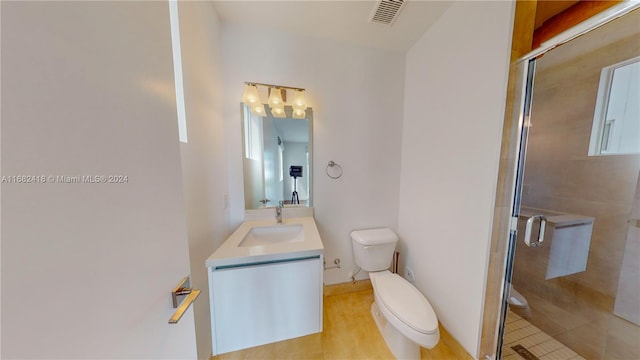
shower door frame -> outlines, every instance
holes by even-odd
[[[524,164],[526,156],[528,130],[527,125],[532,95],[536,58],[559,46],[629,13],[634,10],[640,8],[640,0],[622,2],[546,41],[538,48],[515,61],[512,65],[510,76],[514,79],[515,86],[512,103],[507,105],[503,130],[503,138],[501,148],[501,162],[499,171],[491,241],[491,249],[486,280],[482,328],[477,358],[487,360],[500,359],[504,333],[504,326],[508,309],[507,298],[513,267],[517,230],[517,223],[522,193],[522,180],[524,173]],[[513,106],[510,112],[509,105]]]

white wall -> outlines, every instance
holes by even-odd
[[[181,177],[168,6],[167,2],[2,2],[2,176],[39,175],[47,176],[47,183],[19,184],[4,182],[2,188],[2,358],[86,359],[91,358],[195,358],[196,347],[192,312],[188,311],[178,325],[168,325],[168,319],[173,313],[170,291],[189,271],[185,216]],[[126,183],[52,183],[48,176],[121,175],[129,177]]]
[[[354,229],[383,226],[395,229],[397,224],[404,79],[404,54],[373,49],[251,26],[225,23],[222,27],[222,46],[225,92],[225,115],[229,162],[229,187],[231,202],[230,225],[235,228],[243,219],[242,151],[241,146],[240,103],[245,80],[307,88],[306,95],[314,113],[313,166],[313,198],[316,221],[325,246],[325,253],[328,263],[340,257],[343,269],[325,271],[325,282],[329,284],[350,281],[348,274],[354,266],[349,233]],[[325,168],[330,160],[337,162],[345,171],[341,179],[333,180],[326,175]]]
[[[455,2],[408,52],[406,57],[405,100],[402,146],[402,168],[398,227],[401,241],[401,253],[408,254],[407,263],[415,272],[416,285],[428,298],[445,328],[473,355],[478,353],[485,279],[489,245],[505,102],[513,5],[510,1]]]
[[[199,359],[208,359],[211,354],[211,343],[207,272],[204,263],[206,259],[226,238],[229,232],[228,217],[228,208],[225,204],[227,193],[227,168],[222,110],[222,101],[223,97],[219,21],[212,5],[206,2],[183,2],[179,3],[179,13],[186,117],[188,136],[188,143],[181,144],[182,168],[188,231],[191,269],[191,286],[202,290],[199,298],[194,304],[194,308],[198,354]]]

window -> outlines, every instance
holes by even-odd
[[[284,179],[284,167],[283,154],[284,148],[282,144],[281,144],[279,145],[278,146],[278,151],[279,171],[279,182],[282,182]]]
[[[244,113],[244,129],[245,157],[254,160],[262,160],[262,118],[259,116],[252,113],[247,105],[243,105]]]
[[[603,68],[601,73],[594,115],[589,152],[590,156],[640,153],[640,56],[620,63]]]
[[[178,6],[177,1],[171,0],[169,3],[170,25],[171,31],[172,46],[174,70],[175,88],[178,125],[179,140],[183,143],[187,143],[187,131],[183,81],[181,51],[179,27]]]

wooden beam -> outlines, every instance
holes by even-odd
[[[535,30],[533,38],[533,49],[539,47],[543,42],[588,19],[621,2],[621,0],[598,1],[582,0],[560,13],[552,17],[548,20],[544,22],[542,26]]]
[[[537,0],[517,0],[515,10],[513,31],[512,35],[511,58],[511,62],[523,56],[531,51],[534,31],[534,27],[537,8]]]

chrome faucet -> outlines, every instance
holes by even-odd
[[[283,201],[279,201],[279,203],[276,207],[275,209],[276,211],[276,222],[279,224],[283,223],[282,222],[282,215]]]

